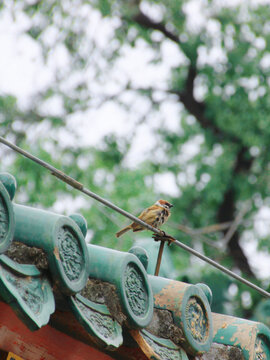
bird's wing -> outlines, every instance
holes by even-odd
[[[160,216],[163,209],[162,207],[155,205],[152,206],[144,210],[138,217],[143,221],[153,226],[154,222],[155,222],[156,218]],[[132,225],[133,231],[139,231],[145,229],[143,226],[138,224],[134,222]]]
[[[144,221],[151,225],[153,224],[156,219],[161,213],[163,209],[163,208],[160,207],[156,205],[154,205],[145,210],[140,214],[139,218]]]

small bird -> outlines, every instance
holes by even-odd
[[[166,222],[171,214],[170,213],[170,208],[174,206],[167,201],[163,199],[159,200],[153,205],[144,210],[139,216],[138,218],[150,225],[156,228],[158,228]],[[128,231],[131,230],[134,232],[145,230],[145,229],[146,228],[141,225],[134,222],[133,223],[127,226],[116,233],[117,238],[121,236]]]

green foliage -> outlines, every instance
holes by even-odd
[[[41,49],[46,67],[52,61],[50,57],[59,46],[67,55],[68,65],[56,67],[53,83],[36,93],[28,107],[19,106],[15,97],[9,94],[0,94],[0,133],[76,179],[90,189],[135,215],[159,198],[168,198],[174,205],[171,223],[163,228],[192,247],[201,244],[201,251],[229,267],[238,266],[226,250],[222,251],[203,243],[201,238],[192,238],[176,229],[178,223],[197,229],[219,222],[221,209],[228,190],[234,194],[232,214],[225,214],[232,221],[247,200],[251,206],[247,216],[251,222],[259,207],[269,201],[270,179],[269,172],[270,154],[268,150],[270,139],[269,113],[270,105],[268,92],[270,69],[268,54],[270,35],[268,20],[270,11],[268,6],[250,6],[244,2],[240,7],[216,6],[209,0],[200,11],[206,20],[197,28],[191,25],[188,0],[130,2],[107,0],[83,1],[26,1],[9,1],[14,19],[24,13],[30,24],[25,32]],[[87,218],[91,242],[127,251],[131,247],[134,234],[129,234],[117,241],[113,234],[127,223],[126,219],[92,200],[80,196],[78,192],[63,184],[44,170],[20,156],[13,156],[1,147],[0,169],[14,174],[18,182],[17,202],[46,208],[66,212],[79,211]],[[86,110],[102,108],[107,101],[122,105],[127,112],[127,124],[131,130],[124,136],[110,130],[95,147],[82,144],[79,137],[70,126],[70,116],[83,115]],[[179,63],[168,67],[167,84],[142,86],[123,72],[116,72],[117,62],[128,51],[141,47],[152,55],[147,58],[148,65],[155,66],[158,75],[160,65],[166,66],[166,52],[162,47],[169,43],[174,45],[179,56]],[[212,269],[202,272],[203,279],[188,273],[189,282],[204,281],[214,290],[214,311],[225,312],[230,301],[232,314],[252,316],[252,310],[244,308],[241,296],[243,289],[239,286],[237,295],[229,297],[227,292],[232,282]],[[143,161],[134,166],[128,162],[138,130],[145,125],[151,126],[155,142]],[[178,130],[172,130],[160,114],[161,105],[171,103],[180,104]],[[111,26],[106,45],[97,43],[101,30],[97,25],[95,37],[88,34],[89,16],[94,14],[102,22]],[[167,173],[172,175],[180,195],[172,195],[171,189],[161,191],[155,184],[155,175]],[[191,264],[188,254],[171,247],[177,270],[182,275]],[[57,96],[62,100],[63,108],[60,114],[40,111],[43,104]],[[61,142],[60,132],[64,130],[76,139],[69,145]],[[258,248],[269,252],[270,244],[265,237],[258,240]],[[137,105],[136,99],[142,99],[152,106],[144,110]],[[216,244],[223,235],[222,231],[207,237]],[[251,309],[261,300],[251,292]],[[248,228],[242,223],[238,230],[240,236]],[[191,64],[195,72],[194,79],[189,78]],[[89,132],[94,130],[93,120],[89,118]],[[55,38],[49,42],[48,34],[56,32]],[[75,210],[76,198],[82,200]],[[107,92],[107,83],[114,89]],[[190,153],[194,145],[198,151]],[[6,6],[2,5],[2,10],[9,11]],[[32,131],[43,127],[47,130]],[[153,124],[157,118],[160,125]],[[145,235],[136,233],[136,238]]]

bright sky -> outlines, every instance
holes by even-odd
[[[44,89],[55,80],[55,73],[66,66],[69,61],[68,57],[64,50],[60,47],[51,55],[47,65],[43,64],[42,52],[34,40],[23,32],[30,26],[30,20],[22,13],[15,22],[8,10],[0,12],[0,45],[2,49],[0,59],[0,92],[5,93],[10,93],[16,96],[21,107],[26,107],[31,101],[31,97]],[[84,113],[78,112],[67,117],[67,127],[80,136],[81,143],[87,145],[96,145],[105,134],[115,132],[124,136],[129,134],[139,116],[148,112],[150,105],[145,99],[126,94],[124,100],[128,103],[133,104],[134,112],[128,112],[114,102],[108,102],[98,109],[90,108]],[[179,54],[175,45],[170,42],[165,42],[162,48],[162,52],[166,61],[160,65],[151,65],[147,64],[153,55],[145,43],[141,42],[136,48],[123,48],[123,55],[117,63],[110,75],[105,87],[105,93],[109,95],[119,88],[120,90],[119,78],[130,79],[135,87],[155,86],[164,90],[170,67],[179,62]],[[152,128],[158,128],[160,124],[166,120],[166,125],[173,130],[179,129],[179,105],[172,101],[163,105],[159,114],[153,114],[149,112],[147,125],[140,128],[134,139],[134,144],[129,156],[130,165],[136,165],[145,157],[145,153],[153,147],[154,141],[152,133]],[[102,21],[98,12],[92,11],[89,15],[89,26],[88,33],[90,37],[95,37],[95,41],[101,48],[107,45],[105,40],[110,30],[108,21]],[[98,94],[104,94],[104,86],[93,81],[92,69],[90,65],[84,72],[68,80],[64,87],[72,86],[82,78],[88,79],[91,90]],[[41,106],[40,111],[44,116],[49,113],[55,115],[63,113],[62,98],[54,96]],[[69,145],[72,139],[64,129],[60,141]],[[42,126],[33,130],[42,134],[44,130]],[[49,39],[56,35],[52,32],[48,35]]]

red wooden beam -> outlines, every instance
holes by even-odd
[[[48,325],[45,326],[38,331],[32,332],[20,321],[9,305],[8,305],[0,301],[0,349],[8,352],[11,351],[26,360],[90,360],[111,360],[112,358],[104,353],[57,330]]]

